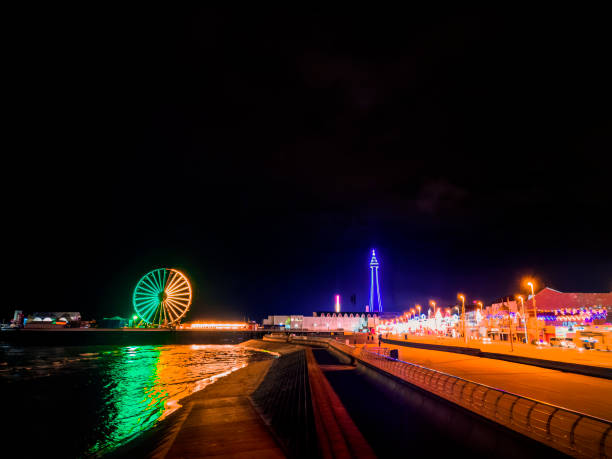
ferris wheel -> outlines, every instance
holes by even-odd
[[[146,324],[157,326],[170,326],[178,323],[187,312],[191,304],[192,296],[191,286],[186,276],[178,270],[170,268],[161,268],[149,272],[140,279],[134,291],[133,298],[134,308],[139,318]]]

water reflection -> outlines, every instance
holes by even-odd
[[[69,431],[76,444],[64,445],[58,451],[67,452],[65,448],[74,448],[75,455],[101,455],[128,441],[151,427],[158,421],[180,407],[181,399],[207,386],[220,376],[244,367],[253,360],[270,359],[271,355],[232,345],[175,345],[177,346],[88,347],[0,349],[0,382],[3,388],[16,395],[26,406],[28,412],[36,414],[35,418],[23,416],[20,420],[24,425],[14,427],[14,435],[26,437],[23,432],[34,429],[47,441],[46,454],[56,443],[57,436]]]

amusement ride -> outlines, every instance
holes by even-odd
[[[138,327],[168,328],[175,328],[188,311],[192,301],[192,290],[188,278],[181,272],[172,268],[160,268],[151,271],[143,276],[136,286],[133,295],[133,306],[140,321]]]

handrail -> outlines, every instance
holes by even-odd
[[[569,408],[561,407],[542,401],[518,394],[502,389],[489,386],[483,383],[477,382],[453,375],[444,372],[419,365],[414,363],[408,362],[398,359],[394,359],[386,355],[376,353],[382,357],[408,365],[421,368],[428,371],[451,377],[457,380],[461,380],[475,385],[484,387],[488,389],[493,390],[534,402],[543,405],[547,405],[554,409],[560,409],[583,417],[590,418],[596,421],[607,423],[612,423],[612,421],[601,418],[574,410]]]
[[[584,458],[612,458],[612,421],[551,404],[446,373],[369,351],[366,347],[359,348],[328,338],[299,338],[293,337],[291,341],[324,345],[351,356],[409,383],[483,416],[495,422],[575,457]]]

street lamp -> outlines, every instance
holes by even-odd
[[[539,340],[539,332],[537,322],[537,315],[536,302],[533,283],[530,281],[526,283],[531,288],[533,304],[534,316],[535,322],[535,326],[536,344]]]
[[[464,295],[460,294],[459,294],[457,299],[461,299],[462,303],[462,321],[463,325],[464,341],[467,345],[467,334],[465,318],[465,299]]]
[[[433,307],[433,314],[435,317],[435,312],[436,312],[435,308],[436,306],[436,302],[434,300],[430,300],[429,304]]]
[[[476,304],[479,305],[481,311],[482,311],[483,305],[484,304],[480,301],[477,301]]]
[[[519,295],[517,297],[521,302],[523,319],[524,323],[525,342],[528,343],[527,329],[526,324],[527,322],[527,318],[525,314],[524,305],[524,300],[523,296]]]
[[[419,317],[420,316],[421,306],[418,304],[415,306],[418,312]]]

